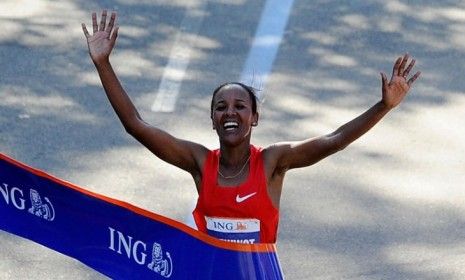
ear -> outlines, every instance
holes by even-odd
[[[257,126],[258,124],[259,115],[258,112],[254,114],[252,122],[252,126]]]

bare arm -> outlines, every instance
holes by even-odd
[[[382,100],[377,103],[361,115],[340,127],[332,133],[322,136],[297,142],[293,142],[279,143],[269,148],[270,158],[275,161],[273,165],[274,173],[277,171],[281,173],[289,169],[308,166],[344,148],[364,134],[382,119],[388,112],[399,104],[406,95],[414,81],[420,76],[420,71],[407,80],[407,78],[415,63],[413,59],[406,68],[409,57],[407,54],[403,57],[399,57],[394,65],[391,80],[388,82],[386,75],[381,72],[382,84]]]
[[[113,27],[116,20],[116,13],[112,13],[108,24],[106,24],[107,11],[103,11],[100,23],[98,26],[96,13],[92,13],[93,34],[90,35],[84,23],[82,24],[83,32],[86,37],[90,56],[95,65],[107,96],[113,108],[124,127],[126,131],[140,142],[161,159],[169,163],[179,167],[191,173],[194,177],[198,175],[204,157],[207,151],[206,148],[198,144],[176,138],[162,130],[154,127],[143,121],[135,107],[119,81],[110,63],[109,57],[116,42],[118,31],[118,27]]]

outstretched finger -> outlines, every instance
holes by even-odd
[[[110,20],[107,26],[105,31],[109,33],[107,34],[110,34],[114,26],[115,21],[116,17],[116,13],[114,12],[112,12],[111,15]]]
[[[415,62],[415,59],[413,59],[403,73],[403,77],[407,78],[407,77],[409,74],[411,70],[415,64],[416,60]]]
[[[98,30],[97,19],[96,13],[94,11],[92,14],[92,19],[93,31],[94,35]]]
[[[381,75],[382,83],[382,87],[383,91],[384,89],[387,85],[388,81],[387,83],[387,78],[385,73],[381,72],[380,75]]]
[[[409,58],[409,57],[408,53],[406,53],[403,58],[401,63],[399,67],[399,71],[398,74],[399,76],[403,75],[405,66]]]
[[[400,66],[402,61],[402,57],[398,57],[398,58],[395,63],[393,67],[392,77],[393,77],[398,75]]]
[[[114,29],[110,39],[113,45],[115,43],[118,35],[119,26],[116,26]]]
[[[419,70],[413,77],[408,80],[408,85],[411,86],[420,75],[421,73]]]
[[[106,21],[107,11],[105,10],[103,10],[101,17],[101,18],[100,24],[99,31],[104,31],[105,29]]]
[[[85,24],[83,23],[82,22],[82,27],[85,37],[88,38],[91,36],[88,31]]]

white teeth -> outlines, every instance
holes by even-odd
[[[238,123],[236,122],[225,122],[223,126],[225,129],[226,130],[231,130],[238,127]]]

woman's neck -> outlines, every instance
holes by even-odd
[[[247,147],[241,146],[243,147],[225,148],[223,145],[220,150],[220,155],[218,169],[218,183],[222,186],[237,186],[243,183],[247,178],[249,173],[250,153],[250,143]]]
[[[231,167],[241,165],[250,157],[250,143],[245,143],[238,146],[232,147],[221,145],[220,150],[220,164],[225,167]]]

